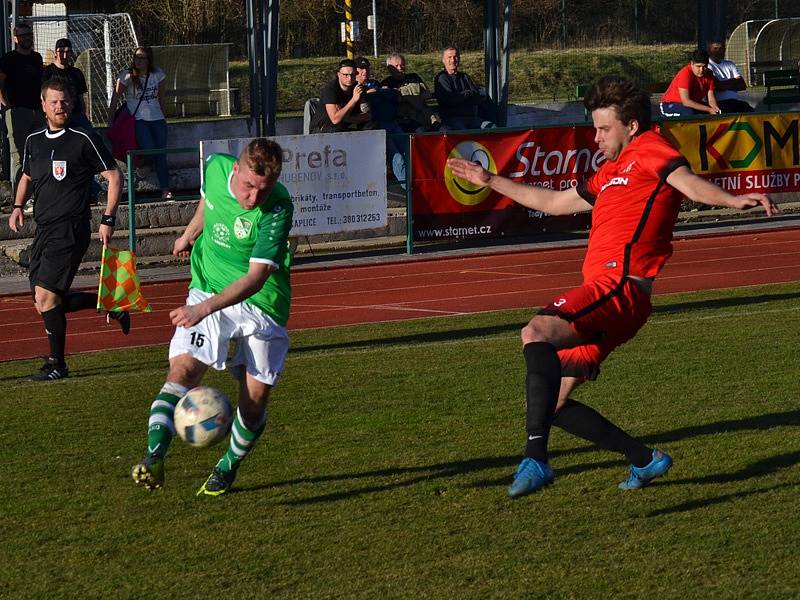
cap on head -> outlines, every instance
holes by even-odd
[[[54,48],[57,49],[66,47],[71,49],[72,48],[72,44],[70,40],[66,38],[61,38],[56,41],[55,46]]]
[[[370,62],[364,57],[356,57],[355,62],[356,68],[365,69],[370,68]]]

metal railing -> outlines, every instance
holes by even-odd
[[[126,158],[127,174],[128,214],[129,247],[132,252],[136,252],[136,221],[135,216],[136,194],[136,188],[134,166],[135,158],[141,156],[154,156],[162,154],[166,155],[171,154],[192,153],[197,154],[199,162],[199,156],[200,152],[198,147],[183,147],[181,148],[170,148],[140,149],[128,151]],[[191,200],[197,196],[192,195],[190,196],[174,196],[172,200]]]

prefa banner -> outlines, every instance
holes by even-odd
[[[387,222],[385,134],[383,130],[360,132],[305,135],[275,136],[271,138],[283,149],[283,165],[279,180],[291,194],[294,206],[294,222],[290,236],[304,236],[385,227]],[[225,153],[238,156],[252,138],[200,141],[201,162],[213,153]]]
[[[800,149],[798,135],[798,113],[743,115],[723,118],[682,121],[667,120],[661,123],[661,133],[674,144],[689,162],[694,172],[733,194],[753,192],[767,193],[800,191]]]
[[[573,187],[596,172],[604,158],[594,141],[595,129],[589,124],[572,126],[532,129],[515,132],[486,132],[467,134],[421,135],[411,137],[414,241],[442,239],[489,238],[588,227],[590,220],[589,212],[573,216],[552,216],[523,207],[486,187],[477,187],[455,176],[446,165],[447,158],[458,157],[479,162],[488,170],[525,184],[561,190]]]

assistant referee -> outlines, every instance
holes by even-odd
[[[46,81],[41,88],[42,106],[47,122],[46,128],[31,133],[25,142],[21,181],[16,191],[14,208],[9,220],[9,227],[17,232],[24,222],[23,205],[31,185],[35,196],[34,219],[37,226],[31,252],[29,275],[35,306],[42,317],[49,344],[49,355],[41,369],[30,378],[35,381],[50,381],[68,377],[68,369],[65,361],[66,313],[96,307],[96,294],[70,291],[71,284],[90,242],[91,234],[90,190],[94,175],[99,172],[108,182],[107,206],[99,227],[99,238],[107,245],[113,234],[121,186],[121,177],[115,161],[106,147],[93,131],[69,125],[70,117],[74,103],[67,83],[57,78]],[[123,333],[128,334],[130,327],[130,318],[127,312],[107,313],[106,319],[118,321]]]

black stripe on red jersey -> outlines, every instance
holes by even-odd
[[[591,193],[588,188],[588,184],[587,180],[582,180],[576,185],[576,190],[580,197],[586,201],[590,205],[594,206],[596,200],[596,196]]]
[[[595,310],[615,296],[619,294],[624,286],[625,278],[623,277],[612,290],[602,296],[595,301],[576,312],[577,313],[568,314],[554,308],[550,308],[546,307],[541,309],[537,314],[547,316],[556,316],[568,322],[576,320]]]
[[[669,175],[677,169],[683,166],[689,166],[685,158],[681,156],[670,161],[666,164],[659,174],[660,178],[658,183],[649,197],[637,227],[630,242],[626,244],[624,254],[622,278],[626,278],[629,273],[630,261],[630,257],[633,246],[639,239],[643,231],[657,196],[660,190],[664,185],[668,185],[666,181]]]
[[[630,241],[625,246],[623,264],[622,277],[623,281],[629,274],[630,262],[630,256],[634,245],[639,239],[643,231],[654,203],[656,197],[662,186],[666,185],[666,176],[661,178],[648,199],[639,222]]]
[[[677,169],[683,166],[690,168],[690,165],[686,158],[682,156],[680,156],[666,163],[664,167],[659,174],[660,178],[665,181],[669,175]]]

